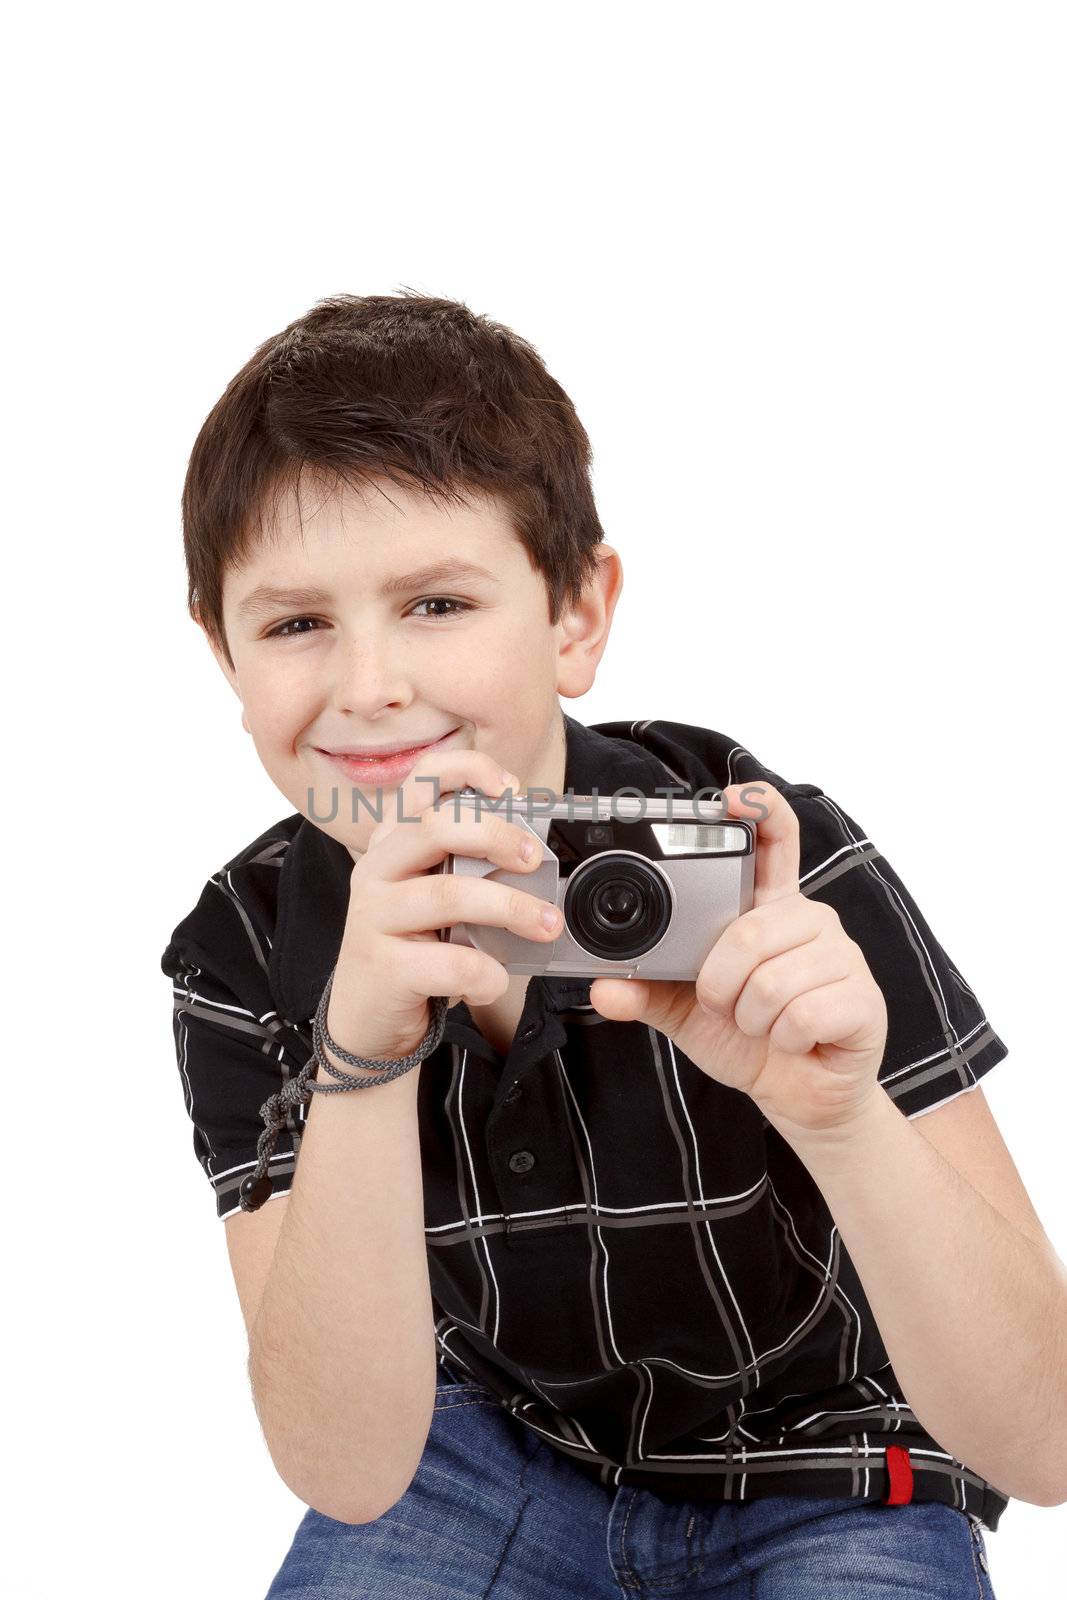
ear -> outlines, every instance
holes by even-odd
[[[622,591],[623,575],[621,560],[615,548],[602,542],[596,546],[597,568],[585,585],[580,602],[564,611],[557,625],[560,639],[557,662],[557,692],[567,698],[578,698],[587,693],[595,680],[596,670],[607,644],[614,610]]]

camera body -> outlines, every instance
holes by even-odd
[[[484,859],[450,854],[435,870],[485,878],[521,889],[561,908],[564,926],[551,944],[528,940],[502,927],[459,923],[439,931],[441,939],[483,950],[512,973],[589,978],[604,976],[694,981],[713,945],[730,923],[753,906],[756,824],[729,816],[721,802],[637,796],[574,796],[542,802],[526,796],[489,797],[469,787],[446,797],[442,803],[472,808],[476,817],[492,810],[536,834],[545,849],[541,863],[534,872],[512,873]]]

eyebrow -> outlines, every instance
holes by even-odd
[[[500,581],[490,570],[476,564],[455,560],[445,560],[387,579],[380,585],[379,592],[387,598],[425,585],[475,578],[496,584]],[[280,607],[313,607],[327,605],[332,597],[320,588],[283,588],[261,585],[249,593],[237,606],[237,615],[243,619],[266,615]]]

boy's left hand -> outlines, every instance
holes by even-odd
[[[722,791],[730,815],[751,818],[753,809],[740,802],[741,790],[754,794],[769,814],[757,823],[754,906],[727,927],[709,953],[695,982],[597,978],[590,987],[590,1002],[599,1014],[613,1021],[643,1021],[672,1040],[689,1059],[716,1081],[748,1093],[774,1127],[788,1137],[840,1132],[859,1119],[879,1089],[877,1078],[887,1035],[887,1007],[859,946],[847,935],[834,908],[801,894],[799,886],[799,821],[791,806],[772,785],[734,784]]]

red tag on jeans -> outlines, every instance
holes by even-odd
[[[884,1503],[892,1505],[906,1504],[912,1501],[913,1485],[913,1474],[908,1450],[903,1447],[891,1445],[886,1447],[886,1468],[888,1475],[888,1490],[884,1497]]]

